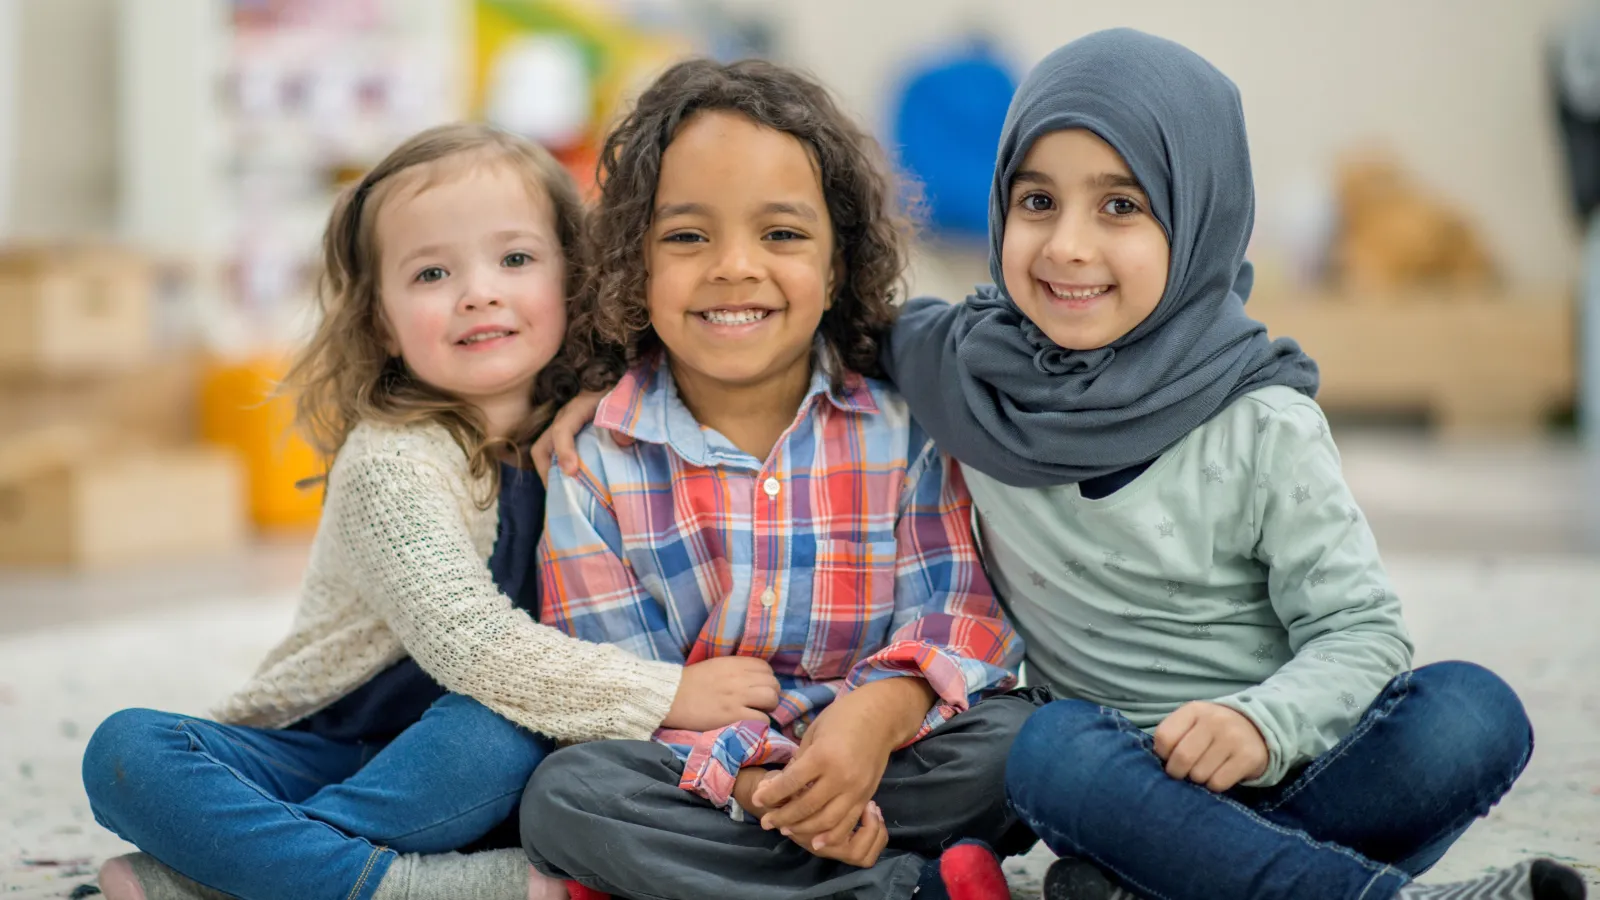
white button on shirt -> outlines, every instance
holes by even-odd
[[[769,498],[775,498],[778,494],[780,490],[780,483],[776,478],[770,477],[763,483],[763,489]]]
[[[760,596],[760,601],[763,606],[768,607],[773,606],[776,600],[776,592],[772,589],[768,587]]]

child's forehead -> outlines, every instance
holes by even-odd
[[[717,111],[699,114],[681,127],[664,151],[656,189],[657,209],[693,204],[734,208],[789,204],[818,205],[824,193],[820,164],[814,149],[795,135],[759,123],[740,114]]]
[[[1045,132],[1037,137],[1027,148],[1011,176],[1012,183],[1031,181],[1087,181],[1093,186],[1115,187],[1138,186],[1139,180],[1128,162],[1114,146],[1092,130],[1084,128],[1069,128]]]

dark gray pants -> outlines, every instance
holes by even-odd
[[[824,898],[910,898],[926,861],[961,839],[979,839],[1006,856],[1026,850],[1036,840],[1007,804],[1004,782],[1005,764],[1012,741],[1030,714],[1050,698],[1043,691],[1027,690],[990,698],[948,721],[919,742],[892,755],[875,797],[889,828],[889,844],[876,865],[867,870],[816,857],[776,831],[765,831],[755,822],[736,823],[704,799],[677,787],[683,766],[669,748],[645,741],[603,741],[559,749],[536,769],[523,796],[520,819],[523,844],[534,866],[549,876],[574,879],[594,889],[637,900],[817,900]]]

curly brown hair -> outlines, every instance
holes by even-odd
[[[846,116],[821,84],[795,70],[757,59],[723,64],[704,58],[675,63],[654,81],[605,140],[599,158],[600,193],[587,230],[588,277],[568,329],[567,359],[587,391],[611,387],[631,363],[660,346],[647,307],[646,237],[651,227],[664,152],[684,124],[701,112],[736,112],[761,125],[797,138],[815,158],[834,236],[835,262],[842,274],[835,284],[831,307],[823,314],[818,331],[831,351],[824,360],[836,388],[848,371],[880,377],[879,346],[895,315],[894,299],[905,272],[911,228],[879,144]]]
[[[483,416],[475,407],[414,377],[401,359],[389,353],[379,285],[379,250],[374,229],[378,212],[401,185],[420,189],[454,175],[457,166],[503,165],[522,176],[530,191],[545,194],[552,206],[555,230],[566,265],[565,282],[569,318],[582,280],[581,241],[584,208],[573,178],[546,150],[528,141],[482,124],[456,123],[425,130],[403,143],[337,199],[324,235],[321,276],[316,297],[320,319],[312,337],[295,358],[279,389],[295,394],[295,424],[329,465],[354,427],[365,419],[405,425],[429,420],[444,427],[468,455],[473,476],[487,479],[491,489],[498,485],[497,452],[526,447],[548,423],[555,409],[577,392],[573,371],[557,362],[546,366],[534,381],[531,415],[504,439],[489,440]],[[478,500],[487,506],[493,493]]]

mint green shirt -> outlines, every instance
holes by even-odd
[[[1270,749],[1269,768],[1252,786],[1275,785],[1296,767],[1326,752],[1348,733],[1390,679],[1410,667],[1412,646],[1371,532],[1342,476],[1339,457],[1320,406],[1291,388],[1269,387],[1244,396],[1171,448],[1133,482],[1100,501],[1082,498],[1077,484],[1037,489],[1012,488],[964,466],[990,576],[1026,643],[1028,680],[1050,685],[1058,694],[1118,709],[1140,728],[1151,729],[1185,702],[1208,699],[1238,711],[1255,723]]]

